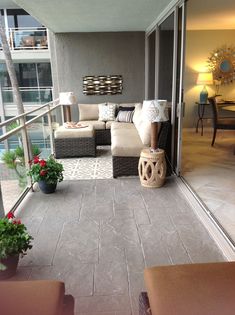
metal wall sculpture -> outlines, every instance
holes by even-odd
[[[213,73],[213,78],[222,84],[227,84],[232,83],[235,79],[235,47],[233,46],[227,46],[225,45],[215,50],[213,50],[207,61],[208,65],[208,69]]]
[[[121,75],[110,75],[106,76],[87,76],[83,77],[83,94],[88,95],[107,95],[122,94],[123,85],[122,87],[123,80]]]

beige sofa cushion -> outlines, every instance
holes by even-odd
[[[86,120],[81,122],[84,124],[92,125],[93,126],[95,130],[101,130],[105,129],[105,122],[97,120]]]
[[[138,132],[142,142],[144,145],[149,146],[151,141],[151,122],[147,121],[143,119],[142,106],[142,104],[137,104],[135,108],[133,119],[133,122]]]
[[[136,131],[136,128],[134,124],[132,123],[125,123],[119,122],[113,121],[115,122],[112,122],[111,128],[112,130],[117,129],[132,129]]]
[[[72,138],[89,137],[93,137],[94,135],[94,129],[92,125],[88,125],[88,126],[84,128],[72,129],[65,128],[64,126],[60,126],[55,132],[55,138]]]
[[[144,147],[136,129],[136,128],[131,129],[133,128],[128,129],[124,128],[119,128],[115,129],[111,128],[111,146],[112,156],[116,156],[139,157],[142,149]],[[125,125],[127,125],[126,122]]]
[[[79,114],[79,120],[98,120],[99,116],[99,111],[98,104],[78,104]]]

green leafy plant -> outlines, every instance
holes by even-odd
[[[25,181],[26,174],[25,169],[24,149],[20,146],[19,145],[16,149],[9,151],[5,151],[2,156],[1,158],[2,160],[9,169],[13,169],[16,173],[16,174],[19,179],[19,184],[24,187],[26,182]],[[41,153],[40,148],[36,145],[32,145],[32,152],[33,156],[37,156]]]
[[[34,182],[37,182],[42,180],[49,184],[54,184],[63,180],[63,174],[64,168],[63,170],[63,165],[55,160],[51,155],[47,160],[41,159],[37,156],[36,155],[31,163],[31,168],[28,174],[32,177]]]
[[[26,225],[22,224],[20,220],[15,218],[13,213],[11,212],[4,218],[0,218],[0,271],[5,269],[3,264],[1,264],[1,259],[7,258],[10,256],[16,255],[18,254],[25,255],[27,250],[32,248],[31,242],[33,239],[31,235],[27,232]]]

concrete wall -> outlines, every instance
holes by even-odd
[[[198,72],[205,71],[207,70],[207,59],[210,55],[213,50],[220,47],[224,45],[235,45],[235,30],[204,30],[202,31],[187,31],[186,36],[186,50],[184,87],[185,89],[185,112],[184,127],[195,127],[198,116],[197,115],[197,107],[194,103],[199,100],[199,96],[202,86],[197,86],[196,83]],[[219,92],[223,98],[235,98],[235,80],[232,84],[220,86]],[[215,94],[215,86],[208,86],[207,88],[209,96]],[[205,116],[211,117],[210,107],[208,107]],[[210,126],[210,121],[208,121],[208,122]],[[228,112],[225,113],[228,115]]]
[[[78,99],[79,103],[100,103],[105,101],[120,102],[128,102],[143,101],[144,97],[144,78],[145,46],[145,36],[144,32],[110,32],[106,33],[70,33],[50,34],[51,57],[53,82],[56,98],[60,91],[74,91]],[[123,93],[111,96],[87,96],[82,93],[83,84],[82,77],[89,75],[116,75],[114,74],[123,75]],[[73,108],[73,119],[76,119],[76,112]]]

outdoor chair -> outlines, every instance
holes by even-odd
[[[72,295],[65,295],[65,288],[64,283],[60,281],[48,280],[37,280],[33,281],[0,281],[0,314],[11,315],[18,315],[22,314],[35,315],[74,315],[74,301]]]
[[[214,130],[213,133],[213,137],[211,145],[212,146],[214,145],[217,131],[217,129],[228,130],[235,130],[235,118],[231,118],[219,117],[218,109],[218,105],[215,97],[209,97],[208,100],[212,108],[212,121]]]

